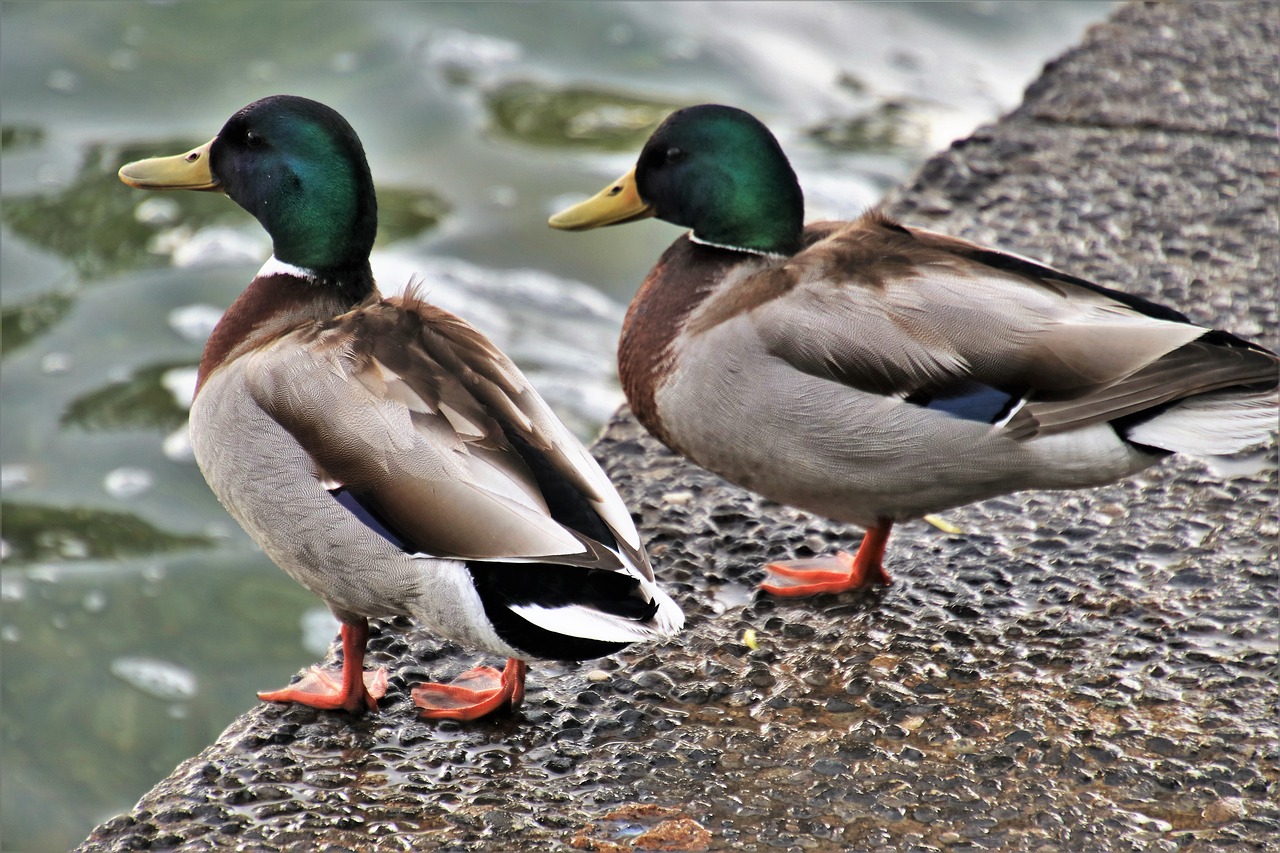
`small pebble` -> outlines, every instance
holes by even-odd
[[[702,851],[710,848],[712,836],[708,830],[692,819],[686,817],[663,821],[653,828],[637,836],[633,843],[633,847],[638,850],[684,851]]]
[[[1205,822],[1212,824],[1223,824],[1237,821],[1245,816],[1244,804],[1242,799],[1233,797],[1222,797],[1214,800],[1203,809],[1202,816]]]

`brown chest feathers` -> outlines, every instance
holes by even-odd
[[[214,329],[204,349],[198,372],[197,393],[211,374],[221,365],[274,340],[306,323],[322,321],[348,310],[351,306],[328,289],[300,277],[287,274],[276,274],[255,278],[231,305]]]
[[[676,240],[663,254],[644,281],[628,309],[619,343],[618,358],[620,381],[633,413],[648,430],[669,446],[673,446],[657,411],[656,392],[675,365],[674,343],[689,317],[720,284],[725,276],[736,264],[755,262],[753,256],[694,243],[685,235]]]

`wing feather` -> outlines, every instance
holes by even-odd
[[[1070,276],[1023,258],[978,247],[965,241],[902,226],[872,214],[841,229],[822,222],[809,248],[783,265],[761,269],[735,286],[782,296],[752,306],[747,316],[767,351],[801,371],[872,393],[912,399],[935,399],[950,396],[975,383],[1027,398],[1027,405],[999,427],[1018,439],[1115,420],[1182,398],[1242,384],[1276,382],[1276,357],[1263,349],[1186,321],[1178,312]],[[767,287],[752,279],[773,277]]]
[[[315,461],[317,477],[353,492],[417,549],[434,556],[487,560],[553,558],[570,564],[622,570],[620,558],[594,538],[557,521],[539,477],[553,476],[582,494],[629,553],[630,561],[653,578],[637,533],[620,498],[590,455],[557,419],[510,360],[466,322],[407,293],[399,298],[367,303],[331,321],[293,333],[250,357],[248,382],[257,403],[293,436]],[[512,442],[517,440],[537,449],[551,468],[536,475]]]

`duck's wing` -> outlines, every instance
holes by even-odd
[[[1276,385],[1277,363],[1274,354],[1228,334],[1197,326],[1175,311],[1065,274],[1023,258],[871,216],[841,229],[830,229],[791,262],[756,274],[783,278],[768,288],[781,295],[757,306],[747,317],[769,352],[800,371],[970,420],[985,420],[1018,439],[1129,417],[1183,398],[1232,387]]]
[[[249,356],[246,379],[257,404],[288,431],[315,463],[315,474],[336,499],[406,551],[440,557],[511,562],[551,561],[590,568],[635,571],[650,581],[653,574],[628,511],[594,459],[554,415],[513,363],[471,325],[406,293],[403,297],[371,301],[326,323],[304,328]]]

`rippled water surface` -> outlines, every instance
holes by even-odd
[[[94,824],[124,809],[254,702],[254,690],[277,687],[324,652],[335,626],[317,601],[268,563],[217,505],[190,458],[184,426],[195,364],[211,326],[270,251],[256,223],[226,199],[209,194],[146,195],[123,187],[113,173],[127,159],[182,151],[211,137],[234,110],[262,96],[285,91],[326,101],[348,117],[364,141],[379,188],[381,231],[373,266],[384,291],[420,276],[434,301],[471,319],[514,357],[577,433],[587,439],[620,401],[611,354],[626,299],[676,229],[658,222],[578,236],[550,232],[545,216],[626,170],[650,128],[675,106],[713,100],[747,107],[776,129],[802,177],[811,216],[853,216],[910,173],[928,153],[1013,105],[1043,62],[1072,43],[1111,7],[1106,3],[631,3],[421,4],[99,3],[61,2],[0,5],[2,373],[0,440],[3,690],[2,849],[59,851],[79,842]]]

